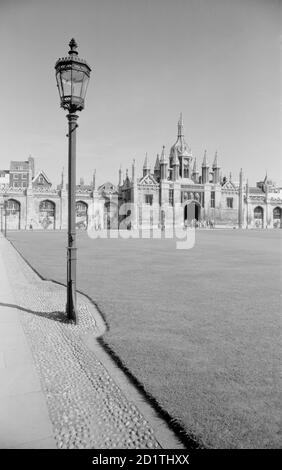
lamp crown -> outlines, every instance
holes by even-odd
[[[72,38],[69,43],[70,51],[69,50],[69,55],[78,55],[78,52],[76,51],[77,47],[78,47],[76,42],[74,38]]]

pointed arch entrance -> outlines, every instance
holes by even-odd
[[[82,201],[77,201],[76,204],[76,228],[80,230],[86,230],[88,226],[88,206],[86,202]]]
[[[263,228],[264,214],[263,208],[261,206],[257,206],[254,210],[254,219],[255,227],[258,228]]]
[[[200,220],[201,214],[201,206],[199,202],[192,200],[194,201],[189,201],[185,204],[184,209],[184,225],[190,226],[193,225]]]
[[[107,200],[104,204],[104,229],[117,229],[119,225],[119,211],[118,204],[115,202],[111,200]]]
[[[54,230],[55,228],[55,203],[49,200],[44,200],[40,202],[39,207],[39,222],[42,228],[46,230]]]

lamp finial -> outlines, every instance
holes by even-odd
[[[78,47],[76,42],[74,38],[73,37],[69,43],[70,51],[69,50],[69,55],[76,55],[79,53],[76,51],[77,47]]]

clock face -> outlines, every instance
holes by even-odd
[[[184,166],[187,167],[188,165],[188,161],[186,160],[184,160]]]

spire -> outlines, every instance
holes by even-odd
[[[135,159],[133,159],[132,166],[132,180],[134,183],[135,179]]]
[[[176,149],[173,154],[172,165],[180,165]]]
[[[92,189],[95,190],[96,186],[96,169],[94,169],[92,180]]]
[[[146,153],[143,167],[144,170],[150,169],[149,165],[148,164],[148,156],[146,151]]]
[[[159,154],[157,154],[156,160],[155,164],[154,169],[158,171],[160,169],[160,165]]]
[[[122,167],[120,164],[119,173],[119,186],[122,186]]]
[[[205,150],[203,160],[202,167],[207,168],[209,167],[207,159],[207,150]]]
[[[232,174],[230,171],[229,176],[229,181],[232,182]]]
[[[160,162],[163,163],[167,163],[167,161],[165,153],[165,146],[163,145],[162,149]]]
[[[183,124],[183,120],[182,113],[181,111],[180,116],[178,123],[178,137],[183,137],[184,135]]]
[[[148,156],[146,151],[146,154],[143,167],[143,177],[150,173],[150,167],[148,163]]]
[[[218,164],[218,155],[216,150],[215,155],[214,161],[213,163],[213,167],[211,168],[215,169],[219,169],[220,168]]]
[[[160,174],[161,180],[166,180],[167,178],[167,166],[168,162],[166,158],[165,151],[165,146],[163,145],[161,154],[160,163]]]
[[[197,165],[197,161],[195,157],[193,167],[193,174],[197,174],[199,173]]]
[[[243,171],[241,167],[239,174],[239,186],[242,191],[243,188]]]

